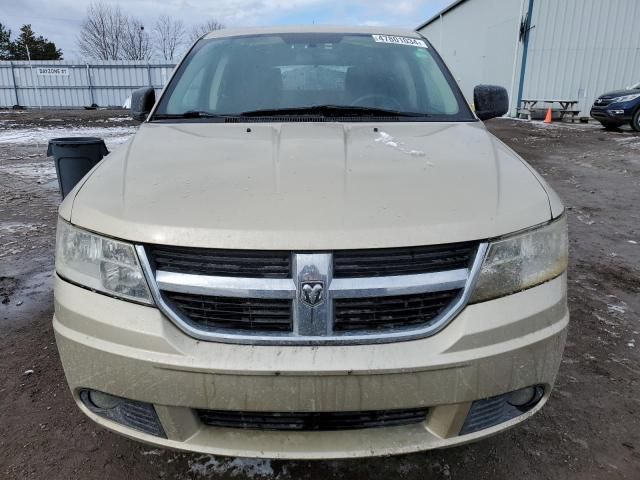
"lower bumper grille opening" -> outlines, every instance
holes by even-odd
[[[259,430],[306,431],[331,431],[375,428],[408,425],[423,422],[428,412],[427,407],[410,409],[346,412],[253,412],[210,410],[197,410],[198,417],[205,425],[218,427]]]
[[[346,299],[338,299],[334,301],[335,315],[334,330],[340,332],[369,330],[373,331],[397,329],[426,325],[452,304],[458,297],[462,290],[455,290],[398,296]]]

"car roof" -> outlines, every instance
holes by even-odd
[[[284,26],[262,27],[227,28],[210,32],[202,37],[207,39],[212,38],[222,38],[238,36],[274,34],[293,33],[331,33],[354,34],[365,34],[370,35],[374,34],[398,36],[414,38],[423,38],[419,33],[409,29],[386,27],[356,26],[332,26],[310,25],[302,26]]]

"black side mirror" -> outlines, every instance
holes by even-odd
[[[475,112],[479,119],[483,121],[493,118],[502,116],[508,112],[509,108],[509,102],[507,90],[503,87],[490,85],[477,85],[474,90],[474,98]]]
[[[132,118],[139,121],[144,121],[152,109],[155,103],[155,91],[153,87],[143,87],[132,92],[131,99],[131,111],[130,113]]]

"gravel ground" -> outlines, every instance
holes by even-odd
[[[60,364],[51,327],[54,232],[59,195],[51,160],[45,157],[47,139],[72,133],[105,136],[109,147],[117,148],[135,129],[121,111],[0,111],[0,378],[0,479],[204,478],[343,479],[513,479],[640,479],[640,322],[640,136],[630,131],[607,132],[595,125],[543,124],[499,119],[489,122],[487,127],[537,168],[565,201],[568,208],[571,238],[571,263],[569,275],[569,300],[572,316],[566,351],[555,391],[543,412],[519,427],[479,443],[452,449],[386,458],[323,462],[296,462],[232,459],[179,453],[151,448],[108,432],[85,418],[72,401]]]

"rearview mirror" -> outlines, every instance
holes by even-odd
[[[131,111],[130,113],[132,118],[139,121],[144,121],[152,109],[155,103],[155,91],[153,87],[143,87],[132,92],[131,101]]]
[[[474,90],[474,98],[475,112],[478,118],[484,121],[492,118],[499,117],[507,113],[509,109],[509,102],[507,90],[503,87],[491,85],[477,85]]]

